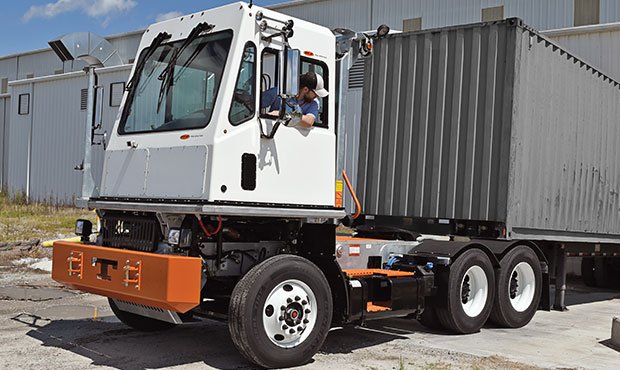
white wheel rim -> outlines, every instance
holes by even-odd
[[[262,315],[264,328],[267,335],[272,342],[279,347],[284,348],[293,348],[304,342],[308,337],[314,328],[316,321],[316,311],[318,306],[315,295],[308,285],[299,280],[291,279],[278,284],[269,294],[264,305]]]
[[[535,291],[535,275],[532,266],[526,262],[521,262],[515,266],[515,267],[511,273],[508,283],[508,290],[511,306],[518,312],[523,312],[529,308],[533,302]]]
[[[467,271],[463,277],[461,284],[461,305],[466,315],[473,318],[478,316],[483,310],[486,304],[488,295],[488,281],[484,270],[479,266],[472,266]]]

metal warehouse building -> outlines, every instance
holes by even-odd
[[[82,189],[82,173],[75,170],[83,162],[86,129],[86,90],[88,82],[83,63],[75,61],[63,63],[50,48],[0,58],[0,185],[12,195],[23,194],[35,201],[45,201],[58,204],[74,204]],[[518,17],[583,58],[613,78],[620,81],[620,22],[620,3],[616,0],[327,0],[306,0],[274,5],[272,9],[331,28],[344,27],[360,31],[371,30],[382,24],[388,24],[393,30],[413,31],[453,25]],[[97,70],[103,98],[100,110],[104,130],[111,132],[126,81],[137,51],[142,31],[106,37],[120,58],[117,64]],[[349,84],[346,129],[348,152],[356,152],[361,107],[363,63],[357,63]],[[97,145],[94,149],[93,168],[95,182],[99,181],[102,169],[102,147]],[[356,168],[347,168],[352,178],[356,178]],[[45,40],[52,35],[40,35]]]

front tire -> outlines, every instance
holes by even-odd
[[[446,283],[446,303],[444,307],[438,307],[436,311],[440,322],[444,328],[460,334],[466,334],[478,332],[487,320],[491,312],[495,291],[495,280],[493,267],[487,255],[479,249],[470,249],[457,258],[450,268]]]
[[[533,250],[526,246],[518,246],[507,253],[500,262],[501,268],[497,276],[496,295],[490,318],[491,322],[501,327],[514,328],[522,327],[529,323],[538,309],[542,290],[542,274],[539,259]]]
[[[297,366],[308,363],[324,342],[331,324],[333,305],[330,288],[326,278],[316,265],[301,257],[290,255],[279,255],[268,259],[252,268],[236,285],[231,296],[228,324],[233,342],[243,356],[250,361],[260,366],[268,368],[277,368]]]

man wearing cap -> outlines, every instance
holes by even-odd
[[[300,88],[298,94],[287,103],[286,111],[291,119],[285,124],[290,127],[299,126],[308,128],[313,126],[319,114],[319,97],[323,98],[328,96],[328,92],[324,87],[324,82],[322,76],[313,72],[308,72],[300,76],[299,86]],[[281,107],[281,100],[278,95],[277,88],[275,87],[263,92],[261,98],[261,109],[269,108],[270,115],[277,115]]]

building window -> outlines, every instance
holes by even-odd
[[[31,112],[29,112],[30,104],[30,94],[21,94],[19,95],[18,104],[18,114],[21,115],[27,115]]]
[[[596,24],[600,24],[600,0],[574,0],[574,26],[580,26]]]
[[[55,75],[59,75],[64,74],[64,70],[62,69],[57,69],[59,70],[55,70],[54,73]]]
[[[110,86],[110,93],[109,106],[112,107],[119,107],[121,104],[125,89],[125,82],[119,82],[115,83],[111,83]]]
[[[504,7],[502,6],[498,6],[494,7],[482,8],[481,21],[486,22],[499,21],[504,19]]]
[[[28,73],[30,74],[26,74],[26,79],[30,79],[34,78],[34,73]]]
[[[8,92],[8,78],[4,78],[0,79],[0,94],[7,94]]]
[[[419,17],[418,18],[406,19],[403,20],[403,32],[407,32],[420,31],[422,28],[422,19],[423,18]]]
[[[81,89],[80,102],[80,109],[82,110],[86,110],[88,106],[88,89]]]

